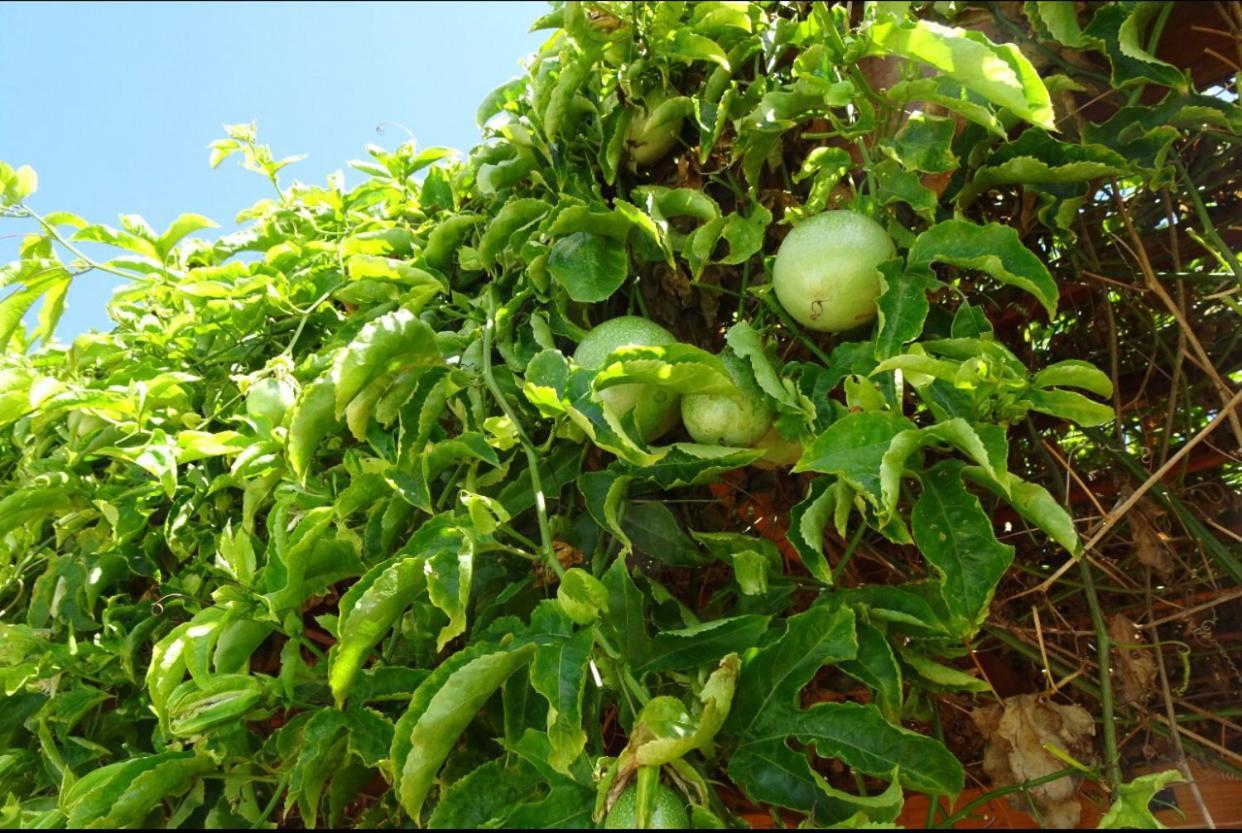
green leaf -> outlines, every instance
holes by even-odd
[[[1078,12],[1075,5],[1062,2],[1046,2],[1030,0],[1024,4],[1027,16],[1040,34],[1050,39],[1055,40],[1066,46],[1080,48],[1087,45],[1082,35],[1078,20]]]
[[[558,239],[549,252],[547,264],[548,271],[573,300],[580,302],[596,302],[606,300],[624,283],[628,275],[629,261],[624,244],[613,239],[586,232],[578,232]]]
[[[784,633],[745,662],[725,731],[731,736],[748,739],[780,731],[782,725],[796,709],[799,692],[824,664],[855,658],[858,646],[854,629],[854,613],[847,607],[831,609],[824,605],[817,605],[786,620]]]
[[[902,672],[889,641],[881,630],[870,623],[861,620],[856,623],[858,650],[856,659],[839,661],[838,666],[841,671],[865,684],[876,693],[875,701],[885,719],[895,725],[899,725],[902,708]]]
[[[953,119],[917,113],[911,114],[894,138],[894,148],[897,158],[907,170],[929,173],[944,173],[958,168],[958,160],[951,147],[955,132],[956,123]]]
[[[343,352],[337,355],[331,374],[335,389],[335,419],[341,419],[347,406],[370,382],[390,370],[411,367],[424,367],[440,364],[443,360],[436,343],[434,331],[410,309],[398,309],[367,324]]]
[[[781,413],[791,415],[804,423],[814,418],[814,404],[800,392],[794,382],[781,376],[765,348],[759,335],[746,321],[739,321],[726,331],[726,343],[735,354],[747,361],[759,388],[776,403]]]
[[[986,680],[976,677],[952,667],[935,662],[917,651],[899,647],[900,659],[922,678],[938,687],[959,691],[980,692],[987,692],[992,690],[991,686]]]
[[[19,204],[35,192],[37,185],[37,174],[30,166],[22,166],[15,170],[5,162],[0,162],[0,205],[7,206]]]
[[[436,774],[463,731],[486,701],[512,673],[529,662],[536,648],[530,644],[510,649],[478,644],[456,654],[437,668],[417,689],[406,712],[397,724],[390,756],[398,774],[395,786],[400,804],[412,818],[417,820]]]
[[[671,57],[678,58],[688,63],[700,60],[705,60],[715,63],[726,70],[730,69],[728,57],[724,51],[714,40],[694,33],[684,28],[678,28],[669,33],[666,39],[655,46],[657,51]]]
[[[963,462],[946,459],[923,474],[923,490],[911,513],[911,526],[914,539],[921,553],[941,577],[941,594],[960,634],[972,634],[986,617],[995,588],[1013,560],[1014,548],[997,542],[990,520],[981,507],[977,498],[967,492],[962,483]]]
[[[89,827],[112,828],[139,826],[150,811],[166,798],[184,793],[197,776],[216,767],[210,758],[189,752],[165,752],[160,754],[137,757],[92,770],[67,789],[62,800],[69,826],[79,828]]]
[[[660,502],[628,503],[621,518],[621,528],[632,547],[655,561],[670,564],[689,566],[703,564],[704,558],[698,548],[682,528],[669,508]]]
[[[836,475],[860,491],[878,508],[881,504],[881,476],[884,457],[893,441],[901,432],[916,429],[912,422],[899,414],[873,411],[848,414],[832,424],[807,448],[793,471],[813,471]]]
[[[557,588],[557,599],[562,611],[576,624],[584,626],[592,624],[608,609],[608,590],[599,580],[584,570],[574,567],[566,571]]]
[[[1178,68],[1157,58],[1146,49],[1143,42],[1148,24],[1159,14],[1162,3],[1136,3],[1130,6],[1106,5],[1098,7],[1090,23],[1082,32],[1084,38],[1102,46],[1111,66],[1111,83],[1115,89],[1124,89],[1148,82],[1152,82],[1183,91],[1189,88],[1188,78]]]
[[[736,653],[730,653],[722,659],[719,666],[708,679],[697,697],[702,708],[697,717],[692,717],[678,699],[666,696],[655,698],[646,704],[638,719],[638,728],[631,734],[630,749],[638,766],[660,766],[678,759],[695,749],[709,749],[712,741],[728,716],[740,671],[740,661]]]
[[[835,510],[836,498],[835,482],[830,478],[825,477],[814,480],[806,498],[791,509],[788,539],[798,553],[803,564],[814,577],[825,584],[832,584],[832,574],[823,550],[823,533]]]
[[[549,702],[547,733],[551,744],[550,764],[558,770],[568,773],[570,765],[580,757],[587,743],[587,735],[582,727],[583,715],[583,695],[594,639],[593,630],[586,629],[571,633],[567,633],[553,641],[537,646],[530,669],[530,685]]]
[[[983,193],[1002,185],[1019,184],[1044,188],[1085,183],[1106,177],[1124,175],[1130,169],[1127,161],[1122,155],[1101,145],[1058,142],[1042,130],[1032,129],[1023,132],[1017,140],[1001,146],[989,156],[987,163],[976,170],[972,179],[957,195],[958,206],[968,206]]]
[[[480,829],[489,823],[499,824],[512,812],[514,807],[527,798],[543,783],[543,779],[535,769],[520,758],[488,761],[445,787],[428,820],[427,827],[431,829]]]
[[[866,55],[896,55],[923,62],[991,102],[1038,126],[1054,130],[1054,115],[1049,94],[1036,70],[1014,44],[994,44],[981,34],[924,20],[901,22],[877,20],[870,28]]]
[[[1117,796],[1109,810],[1100,820],[1097,829],[1122,829],[1126,828],[1149,829],[1166,829],[1167,827],[1155,817],[1151,810],[1150,805],[1156,794],[1172,783],[1181,783],[1186,781],[1177,770],[1166,770],[1161,772],[1138,776],[1129,783],[1116,786]]]
[[[373,568],[350,588],[341,600],[339,626],[341,638],[331,651],[328,678],[333,696],[339,709],[347,696],[367,655],[426,586],[423,558],[398,556]]]
[[[546,214],[552,206],[542,199],[516,198],[508,201],[489,223],[478,245],[479,256],[485,267],[493,267],[514,234],[521,229],[532,225]]]
[[[888,723],[874,704],[865,705],[849,702],[829,702],[818,704],[800,714],[787,733],[812,746],[820,756],[838,758],[856,771],[875,776],[887,775],[897,767],[901,783],[908,788],[934,795],[956,796],[963,788],[964,774],[961,764],[940,741]]]
[[[334,406],[337,400],[336,385],[330,375],[326,374],[304,388],[295,404],[290,421],[288,444],[288,454],[290,465],[299,478],[305,479],[314,455],[320,450],[322,441],[339,423]]]
[[[901,353],[907,343],[917,338],[922,332],[929,308],[927,292],[936,286],[937,282],[931,274],[920,270],[903,271],[899,259],[881,264],[879,268],[881,293],[877,300],[877,309],[879,325],[875,340],[875,356],[879,361]]]
[[[973,481],[988,488],[999,496],[1007,500],[1023,518],[1043,531],[1054,541],[1075,556],[1079,554],[1082,546],[1072,518],[1043,486],[1025,481],[1010,473],[1004,476],[1001,483],[981,468],[969,466],[963,470],[964,475]]]
[[[181,215],[161,234],[156,242],[156,248],[165,259],[177,243],[195,232],[210,228],[217,228],[218,224],[206,217],[198,214],[187,213]]]
[[[769,617],[757,615],[744,615],[719,619],[682,629],[661,631],[651,640],[649,659],[633,667],[636,674],[693,669],[719,660],[731,652],[744,650],[756,644],[766,631]]]
[[[1051,316],[1055,316],[1058,297],[1057,285],[1043,262],[1022,244],[1015,228],[997,223],[979,226],[966,220],[953,219],[939,223],[918,236],[911,248],[908,257],[910,265],[928,266],[936,262],[983,271],[1000,281],[1022,288],[1036,297]]]
[[[611,353],[594,373],[592,387],[597,391],[621,384],[643,384],[664,388],[676,393],[730,393],[735,387],[720,358],[689,344],[676,343],[663,346],[629,346],[620,348]]]
[[[1095,402],[1078,393],[1064,390],[1054,390],[1032,389],[1026,393],[1025,400],[1031,410],[1068,420],[1087,427],[1111,423],[1115,417],[1113,409],[1109,406]]]
[[[924,447],[938,443],[951,445],[965,454],[993,477],[995,482],[1003,489],[1008,483],[1004,478],[1005,454],[992,455],[976,429],[963,419],[955,418],[923,428],[904,431],[894,437],[888,449],[882,457],[880,474],[881,488],[880,522],[894,516],[899,495],[900,479],[905,472],[907,462],[914,453]]]
[[[67,476],[62,484],[38,488],[31,488],[15,491],[0,499],[0,537],[33,521],[41,521],[48,516],[67,511],[73,504],[71,495],[65,487],[68,483]]]
[[[1032,380],[1034,385],[1039,388],[1070,387],[1080,388],[1105,397],[1113,395],[1113,385],[1110,377],[1090,363],[1085,361],[1071,359],[1058,362],[1048,366],[1037,372]]]

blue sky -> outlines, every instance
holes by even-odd
[[[213,172],[208,166],[208,143],[223,136],[222,124],[257,120],[260,138],[278,155],[310,154],[281,177],[314,182],[364,156],[368,142],[392,148],[409,138],[401,128],[380,123],[395,122],[412,131],[420,146],[446,145],[466,150],[478,140],[474,111],[488,91],[520,72],[519,59],[537,49],[549,32],[527,33],[530,23],[549,9],[545,3],[22,3],[0,2],[0,158],[14,166],[29,164],[39,173],[39,191],[29,202],[36,211],[66,210],[115,227],[119,213],[140,214],[159,229],[183,212],[202,213],[229,228],[237,211],[268,195],[266,181],[229,159]],[[90,272],[76,279],[58,335],[65,342],[87,329],[108,329],[104,307],[118,279]],[[15,259],[22,223],[0,219],[0,261]]]

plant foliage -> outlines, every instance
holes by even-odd
[[[1087,362],[1020,358],[993,329],[986,310],[1017,304],[1035,324],[1063,309],[1050,264],[1067,257],[1089,183],[1113,176],[1140,190],[1169,180],[1168,149],[1181,131],[1207,124],[1232,132],[1239,115],[1134,42],[1146,4],[1103,3],[1081,22],[1061,4],[1026,3],[1033,40],[1096,51],[1110,61],[1114,86],[1157,85],[1173,117],[1157,125],[1131,109],[1072,131],[1031,51],[956,22],[940,4],[824,4],[564,2],[534,24],[551,34],[520,76],[498,87],[477,110],[485,139],[462,158],[442,148],[368,148],[359,183],[285,184],[285,166],[246,124],[212,144],[211,165],[233,157],[271,181],[276,193],[237,215],[244,228],[211,242],[194,236],[215,224],[187,213],[162,232],[129,215],[116,228],[30,208],[35,173],[0,165],[4,212],[38,220],[0,280],[0,654],[0,820],[20,826],[355,824],[591,826],[632,782],[645,819],[661,777],[684,796],[697,826],[738,823],[739,799],[821,825],[895,822],[905,790],[952,798],[964,788],[963,766],[928,726],[928,696],[987,684],[952,667],[979,633],[1015,548],[998,540],[992,515],[1004,504],[1062,557],[1081,548],[1071,515],[1043,486],[1010,468],[1009,439],[1015,424],[1111,424],[1111,378]],[[784,441],[803,446],[787,540],[773,541],[739,520],[685,509],[761,451],[696,445],[679,432],[647,444],[632,418],[603,408],[599,392],[621,383],[662,387],[671,395],[728,391],[732,383],[715,353],[728,345],[751,369]],[[900,253],[885,265],[876,323],[834,339],[800,332],[770,293],[771,258],[790,225],[832,208],[863,212],[887,228]],[[114,328],[60,344],[51,338],[71,280],[98,268],[129,278],[109,306]],[[593,370],[572,361],[573,347],[594,324],[625,313],[647,315],[679,335],[676,346],[622,348]],[[913,573],[842,583],[841,571],[858,546],[918,552]],[[245,404],[270,379],[297,392],[291,406]],[[665,156],[640,163],[634,150],[663,129],[673,138]],[[874,785],[867,794],[828,774],[828,759]],[[1000,209],[1013,197],[1032,207],[1020,226]]]

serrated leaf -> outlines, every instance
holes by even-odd
[[[902,707],[902,672],[889,641],[881,630],[870,623],[861,620],[855,623],[859,649],[855,659],[839,661],[838,666],[841,671],[865,684],[875,692],[875,701],[886,720],[899,726]]]
[[[877,300],[877,312],[879,324],[875,340],[875,356],[877,360],[884,360],[900,353],[907,343],[917,338],[921,333],[930,307],[926,293],[938,283],[931,274],[920,270],[904,270],[900,261],[889,261],[880,265],[881,292]]]
[[[442,664],[420,685],[395,730],[391,755],[397,774],[395,787],[401,805],[411,817],[417,819],[436,774],[463,731],[485,702],[512,673],[529,662],[536,646],[529,644],[511,649],[479,644],[457,654]]]
[[[1014,44],[994,44],[981,34],[925,20],[898,22],[886,19],[877,21],[870,27],[867,49],[869,55],[898,55],[928,64],[950,78],[995,104],[1036,125],[1054,129],[1054,116],[1050,97],[1036,70]]]
[[[997,542],[990,519],[980,506],[978,499],[966,491],[962,483],[963,462],[947,459],[923,473],[923,489],[911,513],[911,527],[915,542],[924,557],[941,577],[941,593],[960,633],[968,635],[973,633],[986,617],[994,590],[1013,559],[1014,547]]]
[[[1165,825],[1156,818],[1150,809],[1150,805],[1156,794],[1172,783],[1182,783],[1186,779],[1176,770],[1168,770],[1136,777],[1131,782],[1116,786],[1117,796],[1107,813],[1101,819],[1096,829],[1122,829],[1126,828],[1147,829],[1167,829]]]
[[[582,754],[588,738],[582,727],[583,715],[583,695],[594,636],[592,629],[583,629],[537,646],[530,668],[530,683],[549,703],[547,732],[551,747],[550,764],[558,770],[568,773],[570,765]]]
[[[586,232],[578,232],[558,239],[549,252],[547,264],[548,271],[573,300],[586,303],[603,301],[612,295],[625,281],[628,275],[629,261],[625,245],[613,239]]]
[[[939,223],[918,236],[910,250],[907,261],[912,265],[928,266],[938,262],[986,272],[999,281],[1019,287],[1034,295],[1053,317],[1056,312],[1059,288],[1042,261],[1022,244],[1015,228],[997,223],[980,226],[965,220],[953,219]]]
[[[813,482],[806,498],[791,508],[788,539],[798,553],[803,564],[814,577],[825,584],[832,584],[832,574],[823,550],[823,533],[834,513],[837,495],[832,478],[822,477]]]
[[[915,429],[914,423],[899,414],[872,411],[848,414],[832,424],[807,448],[793,471],[813,471],[836,475],[863,493],[877,507],[881,505],[881,473],[884,457],[895,437],[902,432]]]
[[[434,330],[408,309],[398,309],[367,324],[344,350],[337,355],[331,373],[335,389],[334,417],[339,420],[344,414],[346,406],[374,379],[395,367],[426,367],[442,363],[442,358],[436,343]]]

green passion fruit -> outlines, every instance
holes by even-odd
[[[663,784],[657,786],[656,798],[649,820],[648,829],[683,829],[689,826],[689,818],[684,805],[678,794]],[[630,786],[620,795],[605,819],[604,825],[605,829],[635,829],[637,825],[637,786]]]
[[[664,94],[648,96],[646,105],[635,105],[635,109],[626,134],[626,142],[632,162],[636,165],[650,165],[665,156],[672,148],[681,132],[684,118],[679,116],[657,125],[650,125],[651,116],[666,99]]]
[[[633,411],[635,422],[644,441],[657,439],[676,425],[679,398],[675,393],[657,386],[642,384],[623,384],[606,388],[598,393],[600,400],[619,419]],[[647,319],[636,316],[623,316],[603,322],[588,332],[576,349],[573,358],[581,367],[598,370],[613,351],[626,346],[664,346],[676,343],[676,337],[663,327]]]
[[[291,384],[285,380],[269,377],[258,382],[250,387],[246,399],[246,412],[252,418],[263,418],[275,424],[281,424],[286,413],[293,405],[296,399],[296,392]]]
[[[884,228],[867,216],[849,210],[834,210],[810,217],[791,230],[778,250],[773,270],[773,282],[776,295],[781,304],[798,323],[814,331],[839,332],[855,328],[872,320],[876,314],[876,300],[880,292],[878,265],[896,255],[895,246]]]
[[[771,428],[775,413],[756,383],[747,361],[726,350],[719,356],[737,389],[732,394],[688,394],[681,398],[681,416],[686,429],[694,441],[701,444],[750,447],[762,438]]]
[[[786,467],[794,465],[800,458],[803,452],[803,446],[796,442],[792,442],[783,438],[774,426],[752,447],[764,450],[765,454],[751,465],[764,470],[773,470],[779,467]]]

